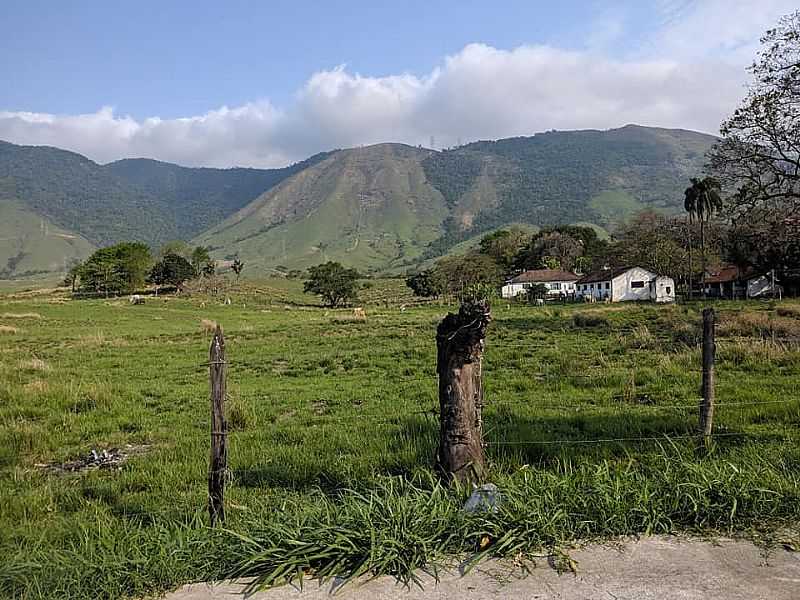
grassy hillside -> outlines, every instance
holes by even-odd
[[[0,279],[34,279],[50,273],[63,273],[72,260],[82,260],[90,254],[94,247],[89,241],[77,234],[58,227],[50,221],[37,215],[15,203],[0,198]]]
[[[689,177],[703,171],[704,154],[716,138],[695,132],[628,126],[608,131],[550,132],[534,136],[473,143],[453,150],[440,152],[389,144],[342,151],[287,179],[221,224],[198,237],[195,241],[212,246],[218,258],[238,255],[251,265],[249,272],[267,272],[271,266],[304,267],[330,259],[363,269],[398,273],[409,266],[469,247],[487,232],[510,223],[523,223],[530,227],[577,222],[597,227],[602,234],[645,207],[665,212],[678,212]]]
[[[280,265],[290,268],[303,268],[329,259],[338,260],[365,271],[412,263],[419,260],[427,244],[440,235],[441,224],[449,213],[442,195],[427,182],[421,164],[430,151],[397,144],[383,144],[377,146],[340,151],[286,180],[216,227],[197,238],[194,242],[211,246],[218,258],[238,255],[247,263],[249,272],[263,271],[272,266]]]

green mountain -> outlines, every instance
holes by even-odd
[[[704,154],[717,138],[684,130],[669,130],[629,125],[620,129],[541,133],[534,136],[477,142],[441,152],[398,144],[386,144],[322,153],[289,167],[269,170],[188,168],[147,159],[126,159],[103,166],[75,153],[48,147],[31,147],[0,143],[0,278],[61,272],[71,259],[85,257],[94,247],[124,240],[140,240],[156,245],[168,240],[185,239],[213,247],[213,256],[222,259],[238,256],[247,263],[247,274],[265,273],[278,266],[300,269],[330,259],[367,271],[396,271],[469,246],[484,233],[515,222],[536,227],[562,223],[592,224],[604,232],[643,208],[679,212],[688,178],[703,171]]]
[[[174,239],[189,239],[241,208],[268,188],[322,159],[324,154],[285,168],[268,170],[187,168],[151,160],[131,159],[100,165],[78,154],[50,147],[20,146],[0,141],[0,216],[6,216],[0,228],[0,278],[19,277],[30,273],[61,272],[71,258],[84,258],[94,247],[125,240],[140,240],[155,245]],[[67,239],[82,241],[65,245]],[[49,232],[49,236],[41,237],[43,231]]]
[[[218,259],[238,256],[249,264],[248,273],[265,272],[274,267],[301,268],[330,259],[365,270],[386,271],[410,266],[468,244],[483,233],[515,222],[537,226],[565,223],[591,224],[605,231],[645,207],[669,213],[680,211],[688,178],[703,171],[704,154],[717,138],[686,130],[668,130],[630,125],[616,130],[551,132],[525,137],[479,142],[440,152],[392,143],[339,151],[285,180],[218,225],[197,237],[196,242],[211,246]]]
[[[330,259],[338,260],[361,269],[383,268],[420,259],[428,245],[442,235],[441,225],[450,213],[442,194],[427,181],[422,163],[433,151],[397,144],[381,144],[373,146],[339,151],[331,154],[316,164],[285,180],[221,223],[195,239],[196,243],[210,246],[218,258],[230,258],[237,254],[249,264],[248,271],[265,271],[274,266],[305,267]]]

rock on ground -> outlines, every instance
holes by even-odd
[[[332,591],[336,600],[462,600],[518,599],[523,600],[792,600],[800,600],[800,554],[778,547],[767,551],[749,542],[730,540],[701,541],[662,537],[655,537],[617,544],[588,546],[568,553],[576,572],[557,572],[553,559],[541,558],[526,576],[508,562],[488,561],[481,563],[468,574],[462,577],[457,568],[441,574],[438,584],[430,575],[421,574],[423,588],[413,585],[407,588],[388,576],[336,589],[336,583],[323,585],[314,581],[305,581],[303,591],[294,586],[283,586],[249,596],[254,600],[330,600]],[[167,600],[237,600],[243,598],[243,582],[231,582],[213,586],[206,584],[190,584],[166,596]]]

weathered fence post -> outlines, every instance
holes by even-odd
[[[209,494],[209,510],[211,526],[224,521],[224,485],[227,457],[227,425],[224,414],[224,403],[226,392],[226,370],[224,337],[221,327],[217,325],[210,347],[209,362],[211,397],[211,452],[208,482]]]
[[[439,378],[440,436],[435,468],[446,481],[477,482],[482,478],[485,464],[482,431],[483,390],[482,383],[482,359],[486,329],[491,317],[488,302],[463,302],[457,314],[449,313],[437,327],[437,373]]]
[[[703,312],[702,372],[702,398],[700,406],[699,432],[703,439],[703,443],[707,448],[710,444],[712,432],[715,391],[714,368],[716,350],[715,339],[715,313],[713,308],[705,308]]]

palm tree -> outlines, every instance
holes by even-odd
[[[702,179],[690,178],[691,186],[685,190],[684,208],[689,216],[690,227],[696,218],[700,225],[701,267],[701,284],[703,297],[705,297],[706,258],[705,253],[705,226],[712,216],[722,208],[721,187],[718,181],[712,177],[707,176]],[[691,272],[691,230],[690,232],[689,245],[690,261],[690,274]],[[690,277],[690,295],[691,293],[691,275]]]

